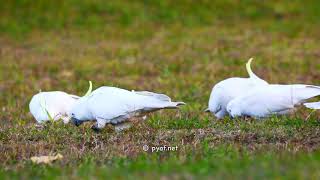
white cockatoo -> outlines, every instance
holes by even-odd
[[[296,106],[300,105],[305,102],[309,99],[320,95],[320,86],[306,85],[297,84],[295,85],[269,85],[261,87],[256,87],[246,94],[236,98],[229,102],[227,106],[227,110],[229,114],[233,117],[237,117],[246,116],[257,118],[263,118],[268,117],[274,115],[281,115],[286,114],[294,110]]]
[[[30,111],[38,123],[42,123],[51,120],[57,120],[62,119],[64,123],[68,123],[71,118],[71,117],[68,116],[70,110],[75,103],[80,97],[75,95],[70,94],[60,91],[51,91],[49,92],[40,92],[32,97],[29,106]],[[91,93],[92,89],[92,84],[93,83],[89,82],[89,89],[85,96]]]
[[[251,63],[253,59],[253,58],[249,59],[249,60],[246,65],[246,69],[249,75],[249,78],[241,78],[237,77],[229,78],[220,82],[213,87],[206,112],[210,112],[214,114],[218,119],[225,117],[228,113],[226,109],[228,103],[235,98],[245,94],[250,90],[258,86],[263,86],[268,85],[268,83],[257,76],[252,72],[251,67]]]
[[[115,126],[115,130],[118,131],[129,128],[131,124],[132,119],[146,115],[148,113],[162,109],[174,109],[181,105],[186,104],[182,102],[172,102],[170,98],[163,94],[159,94],[151,92],[145,91],[130,91],[114,87],[109,87],[105,86],[99,88],[94,91],[88,96],[80,98],[73,107],[71,111],[72,122],[78,126],[84,122],[92,120],[96,120],[98,122],[91,128],[96,131],[97,131],[105,127],[106,124],[111,124]]]

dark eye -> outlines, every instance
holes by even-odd
[[[74,116],[74,113],[70,114],[73,116]]]

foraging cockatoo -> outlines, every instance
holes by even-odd
[[[51,120],[57,120],[62,119],[64,123],[68,123],[70,119],[68,115],[72,107],[75,103],[80,97],[73,95],[60,91],[51,91],[49,92],[40,92],[32,97],[29,106],[30,111],[38,123],[42,123]],[[93,83],[89,82],[90,86],[88,91],[86,95],[91,93],[92,89],[92,84]]]
[[[261,79],[252,72],[251,67],[251,63],[253,59],[254,58],[250,58],[246,65],[246,69],[249,75],[249,78],[238,78],[240,77],[229,78],[220,82],[213,87],[210,97],[209,102],[209,106],[206,112],[210,112],[214,114],[219,119],[225,117],[228,113],[226,109],[228,103],[235,98],[245,94],[249,91],[255,87],[268,85],[269,84],[265,81]]]
[[[118,131],[129,128],[131,125],[130,121],[136,117],[141,117],[148,113],[162,109],[173,109],[178,108],[179,105],[183,105],[186,103],[180,102],[172,102],[170,98],[163,94],[159,94],[151,92],[145,91],[130,91],[114,87],[109,87],[105,86],[99,88],[94,91],[88,96],[80,98],[73,107],[71,111],[72,122],[78,126],[85,121],[95,120],[98,122],[91,128],[96,131],[97,131],[105,127],[106,124],[110,124],[115,125],[115,130]]]
[[[248,116],[256,118],[261,118],[268,117],[272,115],[279,115],[286,114],[292,111],[296,106],[300,105],[305,102],[309,99],[320,95],[320,86],[304,85],[296,84],[298,85],[269,85],[261,87],[256,87],[246,94],[235,99],[229,102],[227,106],[227,110],[229,114],[233,117]]]

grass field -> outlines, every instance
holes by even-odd
[[[137,179],[191,179],[196,178],[215,179],[320,179],[320,128],[319,113],[315,112],[308,118],[311,111],[303,108],[294,114],[286,117],[275,117],[261,121],[249,119],[225,120],[218,121],[211,115],[202,112],[206,109],[212,85],[226,78],[236,76],[247,76],[244,65],[250,57],[255,57],[252,69],[261,77],[271,83],[293,83],[320,84],[320,20],[320,2],[315,0],[255,1],[222,1],[161,0],[157,1],[147,0],[131,1],[127,0],[111,1],[94,0],[36,1],[17,0],[4,2],[0,7],[0,175],[0,179],[87,179],[96,178]],[[138,90],[148,90],[167,94],[175,100],[183,100],[188,104],[178,111],[168,110],[155,113],[145,122],[137,125],[128,131],[116,133],[109,127],[97,134],[90,130],[90,123],[78,128],[71,124],[65,125],[61,122],[48,124],[41,130],[35,127],[35,121],[29,112],[28,105],[32,95],[40,90],[45,91],[59,90],[81,95],[86,92],[89,80],[93,81],[95,88],[105,85]],[[36,165],[30,162],[30,156],[51,155],[61,153],[65,158],[49,165]],[[177,146],[178,150],[174,152],[143,152],[143,145],[154,146]]]

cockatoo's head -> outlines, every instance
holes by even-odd
[[[51,121],[55,121],[61,119],[62,119],[65,124],[69,123],[70,118],[68,114],[72,107],[75,103],[80,97],[60,91],[56,91],[42,92],[40,91],[39,93],[32,97],[32,98],[29,105],[30,111],[31,113],[39,123],[45,122],[50,120]]]
[[[237,105],[236,101],[231,101],[227,106],[227,110],[230,116],[233,118],[241,116],[242,114],[240,107],[240,106]]]
[[[87,101],[91,94],[92,90],[92,84],[90,80],[89,85],[90,85],[89,88],[88,92],[75,103],[72,108],[70,112],[69,111],[69,116],[70,116],[73,123],[77,126],[81,124],[82,124],[83,121],[89,120],[91,119],[91,115],[88,110],[87,107]]]
[[[85,121],[90,119],[86,104],[88,97],[83,97],[79,99],[72,108],[69,115],[71,117],[72,121],[75,125],[80,125],[82,121]]]

